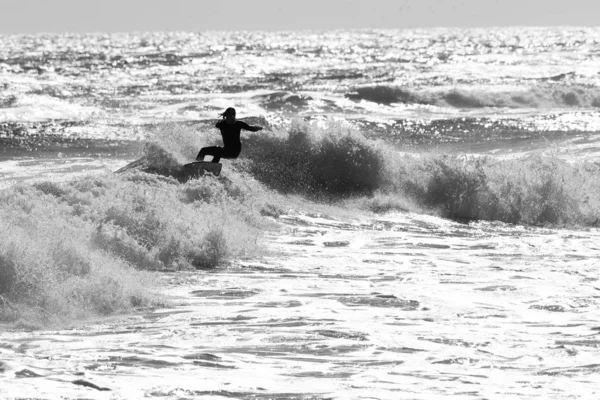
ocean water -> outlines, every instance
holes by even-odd
[[[384,30],[302,32],[244,32],[0,35],[0,322],[0,395],[4,398],[121,398],[360,399],[505,398],[586,399],[598,396],[600,232],[600,28],[551,28]],[[220,143],[216,116],[228,107],[236,107],[238,118],[266,130],[244,135],[242,157],[224,161],[222,177],[177,181],[172,173],[193,160],[200,147]]]
[[[391,144],[460,144],[462,150],[476,152],[505,152],[536,149],[555,142],[574,157],[595,157],[600,105],[597,58],[600,32],[594,28],[508,28],[504,29],[301,32],[265,33],[254,32],[206,33],[4,35],[0,39],[1,81],[0,116],[3,151],[2,160],[61,154],[124,156],[129,148],[122,143],[143,138],[146,124],[168,121],[195,123],[214,120],[227,106],[237,107],[238,117],[256,119],[269,126],[278,126],[298,117],[312,119],[334,118],[348,121],[360,127],[367,137],[379,137]]]

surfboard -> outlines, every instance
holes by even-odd
[[[207,162],[203,161],[193,162],[194,163],[185,164],[183,167],[184,174],[187,176],[194,177],[201,176],[207,173],[211,173],[215,176],[219,176],[222,168],[222,163]]]
[[[146,156],[130,163],[124,167],[116,171],[117,174],[125,173],[129,171],[140,171],[148,173],[171,177],[176,179],[181,182],[184,182],[188,180],[201,177],[209,173],[215,176],[219,176],[222,168],[222,164],[202,161],[193,162],[188,164],[168,167],[158,167],[150,166]]]

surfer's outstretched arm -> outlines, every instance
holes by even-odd
[[[263,127],[257,126],[251,126],[246,123],[242,121],[238,121],[240,122],[240,125],[243,130],[247,130],[253,132],[263,130]]]

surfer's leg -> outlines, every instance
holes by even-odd
[[[198,154],[196,158],[197,161],[203,161],[204,157],[206,154],[206,148],[201,148],[201,149]]]
[[[238,150],[238,148],[223,148],[220,157],[227,159],[235,159],[239,156],[241,151],[241,146]]]
[[[203,161],[205,156],[208,155],[213,156],[213,158],[212,162],[217,162],[220,160],[222,152],[222,148],[218,146],[211,146],[209,147],[205,147],[201,149],[196,158],[196,160],[201,161]]]

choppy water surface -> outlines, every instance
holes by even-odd
[[[175,302],[172,307],[67,330],[0,333],[0,398],[134,399],[140,398],[337,399],[416,399],[459,398],[588,399],[600,396],[599,220],[585,220],[590,228],[550,229],[486,222],[464,224],[412,213],[383,214],[359,213],[347,221],[299,210],[275,217],[278,228],[266,233],[270,256],[250,261],[235,260],[212,271],[160,273],[161,290]],[[265,136],[290,125],[292,119],[336,120],[356,126],[366,138],[381,140],[387,148],[416,153],[434,149],[440,153],[484,155],[501,158],[543,151],[573,163],[597,167],[600,144],[600,30],[596,28],[517,28],[513,29],[258,33],[181,33],[0,36],[0,189],[40,180],[61,181],[92,174],[110,174],[137,157],[148,134],[174,122],[188,133],[212,131],[217,114],[232,105],[245,121],[265,126]],[[58,200],[83,210],[102,189],[76,192],[74,188],[54,193]],[[523,189],[523,193],[551,193],[558,186],[559,199],[570,199],[551,171]],[[536,175],[529,166],[512,176]],[[594,197],[576,202],[578,207],[596,203]],[[537,197],[532,203],[562,209]],[[224,176],[235,169],[226,161]],[[33,208],[36,201],[29,198],[22,201]]]
[[[278,127],[296,116],[308,118],[341,118],[358,124],[367,135],[391,137],[401,144],[486,143],[484,150],[511,148],[526,140],[538,147],[547,145],[547,141],[584,138],[594,143],[585,147],[597,153],[598,108],[600,104],[598,57],[600,50],[600,32],[595,28],[516,28],[512,29],[359,31],[262,33],[258,32],[55,35],[13,35],[0,37],[0,140],[6,152],[26,148],[32,153],[50,146],[77,147],[79,139],[128,140],[144,137],[144,124],[160,121],[191,121],[212,120],[227,106],[237,107],[239,116],[261,118],[262,122]]]
[[[322,216],[284,215],[281,231],[273,233],[268,242],[280,254],[255,262],[238,262],[226,268],[207,273],[165,274],[162,279],[169,294],[175,296],[178,306],[99,325],[55,332],[6,333],[1,336],[0,393],[4,398],[52,398],[57,393],[66,398],[234,398],[245,399],[366,398],[388,399],[475,398],[593,398],[598,396],[599,317],[598,232],[557,231],[486,223],[467,226],[429,217],[408,214],[346,223]]]

